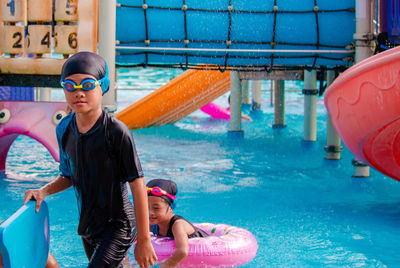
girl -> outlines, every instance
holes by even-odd
[[[149,211],[151,230],[154,235],[174,238],[176,247],[176,249],[172,255],[160,265],[160,268],[176,267],[188,254],[188,248],[189,246],[188,239],[195,237],[207,237],[208,234],[193,225],[182,217],[174,214],[172,210],[175,206],[174,200],[176,199],[177,189],[175,182],[169,180],[159,179],[148,181],[147,186],[147,191],[149,207]]]

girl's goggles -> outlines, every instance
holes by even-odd
[[[164,195],[172,199],[173,200],[177,199],[176,198],[176,197],[168,193],[164,190],[159,187],[155,187],[149,188],[148,186],[147,190],[147,194],[151,193],[156,196],[160,196]]]
[[[94,89],[96,86],[101,85],[103,78],[99,80],[91,79],[93,78],[87,78],[89,79],[84,79],[78,86],[75,82],[71,80],[67,80],[61,81],[61,85],[66,91],[71,92],[75,91],[77,89],[81,89],[85,91],[89,91]]]

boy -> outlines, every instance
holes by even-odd
[[[152,266],[157,259],[150,242],[148,208],[146,192],[142,171],[131,134],[125,125],[101,109],[102,96],[109,90],[108,70],[105,60],[96,54],[89,52],[79,52],[71,57],[64,63],[61,74],[61,84],[64,89],[66,101],[74,112],[63,119],[58,125],[56,130],[60,153],[60,175],[53,181],[39,189],[26,191],[25,195],[24,204],[31,199],[35,199],[37,210],[46,196],[62,191],[72,186],[77,196],[80,215],[78,234],[81,235],[85,251],[89,261],[88,267],[119,267],[135,237],[135,215],[137,220],[137,245],[135,249],[135,257],[140,267]],[[133,195],[135,210],[129,200],[126,182],[128,182]]]

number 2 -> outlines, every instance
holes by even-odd
[[[13,35],[14,40],[16,37],[17,39],[15,43],[14,43],[12,47],[15,48],[22,48],[21,39],[22,41],[22,33],[20,32],[15,32]]]

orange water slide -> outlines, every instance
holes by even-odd
[[[188,70],[155,91],[114,115],[120,120],[126,124],[131,129],[136,129],[154,126],[159,126],[176,122],[190,114],[230,90],[230,72],[226,71],[222,73],[218,71]]]

